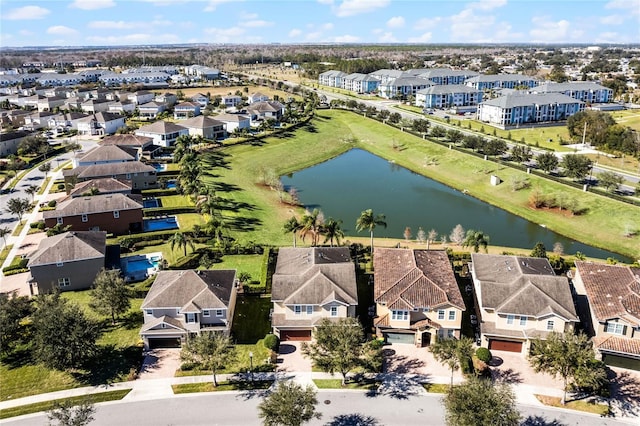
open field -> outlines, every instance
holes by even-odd
[[[610,114],[618,123],[631,128],[637,131],[640,131],[640,109],[635,109],[631,110],[626,110],[620,111],[610,112]]]
[[[281,245],[290,245],[290,236],[282,232],[282,224],[293,214],[301,214],[303,210],[280,203],[276,192],[255,184],[261,169],[271,170],[280,175],[297,171],[339,155],[353,148],[362,148],[418,173],[460,190],[466,189],[469,194],[534,222],[545,224],[549,229],[585,243],[636,257],[640,252],[640,235],[624,239],[625,227],[640,224],[640,209],[632,206],[553,182],[549,180],[495,164],[472,156],[454,151],[346,111],[320,110],[311,124],[291,134],[287,133],[265,139],[261,146],[239,145],[224,150],[230,164],[230,169],[221,169],[214,181],[225,183],[226,191],[223,196],[248,207],[228,214],[239,220],[251,220],[251,225],[233,234],[240,240]],[[577,199],[586,210],[585,214],[574,217],[548,210],[537,210],[530,208],[528,200],[534,188],[545,194],[560,194]],[[532,188],[513,192],[509,185],[491,186],[487,177],[497,173],[506,183],[516,178],[527,178]],[[394,150],[392,140],[403,148]]]
[[[214,97],[219,95],[220,96],[233,95],[238,90],[242,92],[242,96],[246,96],[258,92],[269,96],[272,100],[275,94],[281,98],[279,99],[286,99],[291,96],[296,97],[296,96],[286,92],[269,88],[264,86],[254,85],[249,86],[233,86],[229,87],[211,86],[195,88],[171,89],[163,90],[163,92],[175,93],[179,90],[188,98],[200,93]],[[248,92],[243,91],[248,87]]]

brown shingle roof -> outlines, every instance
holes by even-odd
[[[98,142],[101,145],[118,145],[122,146],[143,147],[152,143],[153,142],[153,138],[146,136],[137,135],[133,134],[118,134],[114,135],[106,136]]]
[[[635,322],[640,325],[640,269],[631,267],[593,263],[582,261],[576,261],[577,274],[584,284],[590,305],[598,321],[605,321],[609,319],[622,317],[633,321],[629,316],[635,317]]]
[[[135,157],[123,149],[115,145],[107,145],[103,146],[99,146],[91,150],[83,156],[78,159],[78,162],[92,162],[115,161],[135,161]]]
[[[284,105],[277,101],[262,101],[253,103],[247,107],[247,111],[268,112],[275,112],[284,110]]]
[[[378,248],[374,252],[375,277],[374,284],[374,298],[376,302],[384,302],[392,309],[411,310],[415,308],[433,308],[447,304],[457,307],[462,310],[466,309],[454,276],[450,261],[445,251]]]
[[[125,182],[111,178],[99,178],[77,183],[73,189],[71,190],[69,195],[72,197],[81,195],[88,192],[93,188],[96,188],[99,194],[131,191],[131,185]]]
[[[250,120],[248,116],[243,115],[239,114],[228,114],[224,113],[226,114],[222,114],[215,116],[216,119],[223,122],[228,123],[235,122],[248,121]]]
[[[565,277],[556,276],[548,260],[543,258],[536,258],[499,255],[491,255],[472,253],[472,270],[474,278],[479,285],[481,307],[492,309],[504,314],[513,314],[539,318],[550,314],[554,314],[571,321],[578,321],[568,281]]]
[[[28,267],[50,264],[68,262],[87,259],[104,258],[106,249],[106,232],[102,231],[72,231],[45,238],[41,241],[37,250],[29,256]]]
[[[76,216],[83,214],[92,214],[96,213],[127,210],[142,209],[142,204],[133,200],[125,195],[120,193],[98,195],[87,197],[80,197],[68,199],[58,204],[56,210],[43,212],[43,219],[62,217]]]
[[[357,288],[355,276],[355,267],[351,259],[349,249],[342,247],[326,247],[296,248],[286,247],[279,250],[276,268],[272,281],[272,301],[281,302],[288,304],[308,304],[321,305],[336,301],[348,305],[357,305]]]
[[[158,121],[151,124],[143,126],[138,129],[141,132],[151,133],[158,134],[165,134],[177,132],[182,131],[187,129],[182,126],[169,122],[162,121]]]
[[[181,121],[181,123],[184,127],[189,128],[203,129],[207,128],[223,126],[224,123],[215,119],[202,115]]]
[[[183,308],[193,312],[193,308],[204,309],[217,309],[228,308],[229,303],[235,283],[235,270],[185,270],[181,271],[160,271],[156,276],[155,280],[142,304],[141,309],[174,308]]]
[[[127,174],[150,172],[156,173],[155,168],[138,161],[127,161],[129,162],[114,163],[98,164],[86,166],[80,166],[70,170],[63,170],[63,176],[76,176],[81,179],[87,179],[105,177]]]

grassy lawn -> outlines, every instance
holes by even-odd
[[[169,196],[164,196],[160,197],[161,203],[161,207],[174,207],[189,206],[193,206],[194,204],[190,197],[183,195],[171,195]]]
[[[225,182],[217,187],[220,195],[244,207],[236,211],[226,212],[232,235],[242,243],[249,241],[279,245],[290,245],[290,236],[282,231],[283,224],[293,214],[301,214],[303,209],[281,204],[275,191],[256,184],[256,164],[281,175],[297,171],[339,155],[353,148],[361,148],[411,170],[460,190],[466,189],[470,195],[536,223],[544,224],[549,229],[582,242],[631,256],[639,255],[640,235],[622,239],[626,226],[636,226],[640,221],[640,208],[566,186],[549,180],[454,151],[349,112],[336,110],[321,110],[310,125],[295,132],[265,139],[262,146],[238,145],[224,149],[231,167],[216,169],[220,177],[204,179],[208,183]],[[550,210],[536,210],[530,207],[529,198],[534,188],[546,194],[562,194],[578,200],[587,213],[579,216],[570,216]],[[487,177],[491,174],[497,174],[506,182],[519,178],[528,178],[531,184],[530,188],[515,192],[507,185],[491,186]],[[392,139],[403,146],[402,150],[393,149]]]
[[[599,404],[587,401],[570,401],[563,405],[561,403],[561,399],[562,398],[535,394],[536,398],[545,405],[562,408],[586,412],[600,415],[601,416],[609,415],[609,405]]]
[[[640,110],[635,109],[633,110],[627,110],[610,112],[609,114],[613,117],[616,122],[623,125],[631,128],[636,131],[640,131]]]
[[[185,231],[192,230],[194,224],[203,225],[206,223],[204,216],[200,214],[196,213],[183,213],[176,215],[178,224],[181,231]]]
[[[21,220],[23,221],[20,221],[12,233],[12,236],[19,236],[27,222],[26,220]]]
[[[261,380],[259,381],[247,381],[225,382],[219,382],[217,387],[213,386],[213,383],[195,383],[172,385],[172,387],[174,394],[205,392],[230,391],[264,390],[270,388],[274,381],[272,380]]]
[[[617,169],[632,173],[639,174],[640,172],[640,161],[633,157],[628,156],[618,157],[610,157],[602,155],[596,154],[585,154],[594,162],[601,166],[608,167],[613,169]],[[631,186],[635,186],[635,184],[630,184]]]
[[[6,246],[0,251],[0,265],[2,265],[8,256],[13,246],[14,245],[10,244]]]
[[[251,362],[249,354],[253,354],[253,365],[254,371],[271,371],[268,361],[270,353],[268,349],[263,344],[261,339],[254,344],[239,344],[235,345],[236,357],[235,361],[217,372],[217,374],[233,374],[246,372],[250,370]],[[212,370],[204,370],[197,367],[190,370],[182,370],[178,369],[175,374],[176,377],[203,375],[212,375]]]
[[[222,258],[222,262],[214,264],[211,269],[217,270],[222,269],[236,269],[238,274],[245,271],[251,275],[251,281],[259,282],[263,261],[265,259],[263,255],[226,255]]]
[[[347,389],[370,390],[377,390],[382,382],[370,379],[364,379],[357,381],[350,381],[345,384],[345,386],[342,386],[342,379],[313,379],[313,381],[319,389]]]
[[[428,392],[431,393],[438,393],[443,394],[448,393],[449,389],[450,389],[450,385],[446,384],[436,384],[426,383],[428,384],[423,384],[424,389]]]
[[[232,326],[232,334],[238,343],[251,343],[258,342],[267,334],[271,332],[271,327],[269,317],[269,313],[272,306],[270,296],[238,296]]]
[[[51,177],[49,176],[45,178],[37,193],[39,195],[45,194],[44,193],[51,179]]]
[[[130,389],[123,390],[110,391],[81,396],[60,399],[25,405],[11,408],[3,409],[0,413],[0,419],[4,419],[44,411],[48,411],[54,408],[56,403],[70,402],[74,404],[80,404],[84,402],[95,404],[97,403],[109,401],[120,400],[126,396],[130,391]]]

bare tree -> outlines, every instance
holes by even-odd
[[[462,225],[458,224],[453,229],[449,237],[450,241],[460,246],[465,239],[466,235],[466,233]]]

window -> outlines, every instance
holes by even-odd
[[[445,311],[443,310],[438,310],[438,319],[440,320],[444,320],[445,316]]]
[[[88,217],[87,214],[82,214],[81,218],[82,222],[86,222],[88,221]]]
[[[408,311],[398,310],[392,310],[392,320],[395,320],[404,321],[408,320]]]
[[[61,287],[65,287],[70,285],[70,278],[66,277],[64,278],[59,278],[58,281],[58,286]]]
[[[624,330],[625,326],[623,324],[619,323],[606,323],[605,328],[605,332],[614,334],[618,334],[620,335],[624,334]]]
[[[307,305],[306,308],[306,314],[308,315],[312,315],[313,313],[313,306],[311,305]]]
[[[63,218],[61,217],[59,217],[56,219],[57,223],[58,224],[63,224]]]
[[[294,314],[297,315],[301,315],[302,311],[302,306],[300,305],[294,305]]]
[[[527,320],[527,318],[525,317],[520,317],[520,326],[526,326]]]
[[[456,318],[456,314],[455,310],[450,310],[448,314],[448,320],[450,321],[454,321]]]
[[[216,312],[216,317],[220,318],[224,316],[224,310],[222,309],[217,309]]]
[[[151,309],[145,309],[145,314],[148,315],[153,315],[153,310]]]
[[[210,317],[210,311],[208,310],[203,310],[202,313],[203,317]]]
[[[196,321],[196,315],[193,313],[186,313],[186,322],[189,323],[195,323]]]
[[[514,323],[514,319],[515,319],[514,315],[508,315],[507,318],[507,324],[511,325],[512,324]]]
[[[337,306],[331,306],[330,311],[330,315],[333,317],[337,317],[338,313],[338,309]]]
[[[126,179],[131,179],[131,174],[129,173],[126,174]]]
[[[546,326],[546,330],[551,331],[554,329],[554,321],[552,320],[548,320]]]
[[[452,329],[448,329],[447,332],[447,337],[450,338],[454,338],[455,336],[454,332],[456,331]]]
[[[176,308],[176,315],[180,315],[181,311],[180,313],[180,308]]]
[[[57,267],[61,267],[65,264],[62,262],[57,262],[56,265]]]
[[[114,211],[113,213],[113,217],[117,219],[118,217],[119,219],[120,215],[119,211]]]

